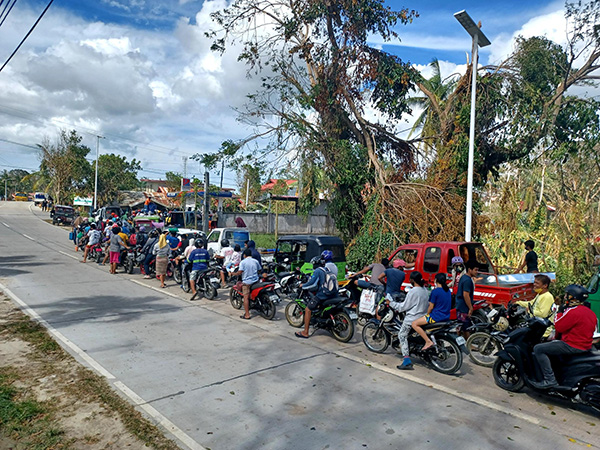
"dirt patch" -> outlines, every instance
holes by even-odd
[[[4,401],[1,408],[12,409],[17,413],[0,416],[0,450],[42,448],[71,449],[85,448],[90,450],[111,449],[144,449],[149,447],[163,449],[178,449],[177,445],[164,437],[162,433],[127,402],[112,390],[105,380],[82,366],[56,344],[41,326],[24,315],[10,300],[0,293],[0,400]],[[30,414],[21,414],[22,409]]]

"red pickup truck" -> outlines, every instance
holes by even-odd
[[[465,262],[471,259],[475,259],[479,267],[479,278],[475,283],[474,301],[483,300],[492,305],[506,305],[511,301],[533,299],[535,295],[532,281],[523,281],[518,279],[531,278],[531,275],[520,274],[516,275],[498,275],[483,245],[475,242],[428,242],[402,245],[395,250],[389,258],[390,262],[394,259],[403,259],[407,264],[405,271],[409,273],[415,270],[420,271],[427,282],[433,286],[435,274],[442,272],[447,273],[450,280],[452,268],[451,259],[456,256],[461,256]],[[456,282],[452,290],[455,295],[457,287]]]

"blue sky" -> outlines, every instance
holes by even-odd
[[[183,172],[183,159],[195,153],[216,151],[223,140],[246,137],[250,132],[235,120],[233,108],[242,106],[245,94],[256,89],[257,81],[247,79],[233,52],[220,57],[211,52],[203,33],[210,27],[209,12],[225,5],[227,0],[200,1],[186,0],[55,0],[48,13],[17,55],[0,75],[0,170],[15,167],[34,169],[39,165],[34,147],[45,138],[53,140],[60,129],[76,129],[84,138],[84,143],[95,150],[96,134],[106,136],[101,142],[101,153],[112,152],[141,160],[145,176],[161,178],[166,170]],[[381,43],[384,48],[423,69],[434,58],[439,58],[447,75],[464,67],[471,38],[452,15],[465,8],[475,21],[482,21],[484,32],[493,44],[481,51],[480,62],[484,64],[498,62],[509,53],[515,36],[521,32],[560,38],[563,2],[506,0],[484,2],[423,0],[412,4],[395,1],[386,2],[390,7],[416,9],[419,15],[412,24],[397,27],[402,42]],[[45,0],[20,0],[0,30],[0,60],[4,61],[30,27],[46,4]],[[236,187],[236,174],[225,173],[225,186]],[[200,174],[201,169],[196,163],[188,161],[188,175]]]

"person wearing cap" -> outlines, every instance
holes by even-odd
[[[394,297],[402,292],[402,286],[404,282],[406,274],[403,270],[406,264],[404,260],[396,259],[392,263],[392,267],[386,268],[378,277],[379,282],[386,285],[386,298],[393,300]]]

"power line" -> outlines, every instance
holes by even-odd
[[[4,68],[10,61],[33,31],[37,25],[41,20],[53,2],[55,0],[50,0],[50,1],[44,10],[38,18],[34,24],[25,36],[21,41],[17,47],[2,66],[1,68],[0,66],[0,73]]]
[[[10,13],[15,4],[16,4],[17,0],[14,0],[7,13],[5,14],[0,23],[0,28]],[[4,9],[5,10],[8,5],[10,1],[11,0],[9,0],[6,5]],[[0,14],[0,18],[4,14],[4,10],[2,14]]]

